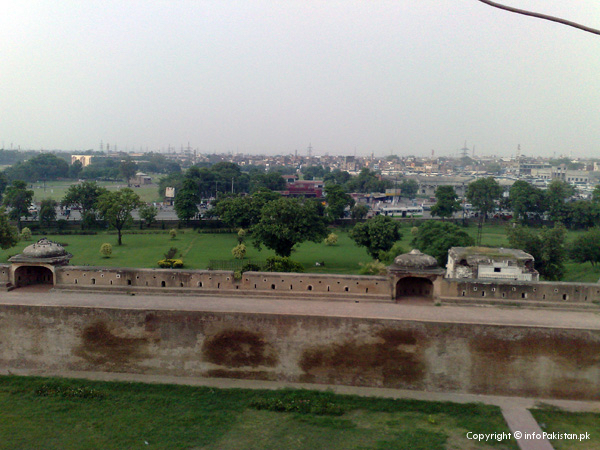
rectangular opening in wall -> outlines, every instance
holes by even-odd
[[[128,279],[127,282],[128,285],[131,285],[132,284],[132,280]]]
[[[504,297],[505,299],[506,295],[503,291],[502,296],[503,299]]]
[[[527,293],[523,292],[522,291],[521,297],[524,299],[528,298],[527,297]]]
[[[96,284],[96,282],[95,278],[93,278],[92,277],[91,282],[92,285]]]
[[[466,291],[462,291],[462,296],[465,297],[466,295]]]
[[[568,294],[563,294],[562,297],[563,300],[568,300]]]

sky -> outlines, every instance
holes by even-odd
[[[600,157],[600,36],[558,24],[502,11],[475,0],[321,0],[164,0],[79,0],[3,1],[0,19],[0,144],[2,148],[79,150],[109,148],[126,151],[179,149],[189,145],[200,153],[306,154],[310,144],[314,155],[383,155],[454,156],[465,144],[478,155],[513,156],[520,144],[522,155],[547,156]],[[593,0],[507,0],[509,5],[565,18],[600,29],[600,2]]]

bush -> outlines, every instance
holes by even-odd
[[[247,234],[246,230],[242,229],[240,229],[237,234],[238,236],[238,241],[241,245],[242,244]]]
[[[109,258],[111,256],[112,252],[112,245],[108,243],[103,243],[101,246],[100,251],[101,255],[105,258]]]
[[[246,254],[247,250],[246,246],[242,243],[240,243],[232,249],[232,255],[237,259],[244,259],[244,258]]]
[[[170,260],[174,258],[176,255],[178,251],[178,249],[174,247],[171,247],[164,255],[164,259],[166,260]]]
[[[418,234],[419,230],[419,228],[415,226],[411,228],[411,232],[410,230],[412,236],[416,236]]]
[[[265,271],[272,272],[304,272],[304,268],[301,264],[286,257],[275,256],[267,258],[266,264]]]
[[[159,260],[157,263],[160,268],[182,268],[183,266],[183,261],[180,259],[162,259],[164,260]]]
[[[250,271],[257,272],[263,271],[262,270],[262,268],[258,265],[254,263],[246,263],[241,269],[241,273]]]
[[[342,406],[335,404],[333,398],[328,396],[321,396],[299,393],[291,393],[281,396],[273,397],[269,397],[252,401],[250,406],[256,409],[277,412],[305,414],[342,416],[344,414],[344,410]]]
[[[358,263],[361,265],[360,274],[367,275],[386,275],[387,271],[386,265],[381,262],[377,260],[366,263]]]
[[[26,240],[30,240],[32,236],[32,234],[30,228],[26,227],[24,227],[21,232],[21,236],[20,234],[21,239]]]
[[[177,236],[177,230],[175,229],[170,229],[169,234],[171,238],[171,239],[175,239]]]
[[[393,263],[396,256],[406,253],[406,252],[401,242],[396,242],[391,249],[385,252],[380,252],[380,258],[382,262],[389,265]]]
[[[330,233],[324,241],[325,245],[329,246],[333,246],[337,244],[338,240],[338,235],[337,235],[334,233]]]
[[[43,384],[35,390],[35,395],[43,397],[56,397],[73,398],[96,399],[100,399],[105,397],[105,394],[93,388],[85,386],[79,386],[75,387],[71,386],[63,386],[59,384]]]

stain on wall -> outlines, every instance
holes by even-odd
[[[301,380],[309,382],[332,383],[340,382],[344,384],[369,386],[404,387],[422,388],[425,375],[425,366],[422,360],[422,348],[427,345],[426,338],[413,330],[403,330],[385,329],[377,332],[375,342],[369,343],[363,343],[353,339],[340,343],[335,342],[330,344],[313,346],[304,350],[298,362],[299,367],[305,372]]]
[[[105,365],[122,367],[133,362],[147,357],[147,347],[148,339],[144,337],[134,337],[120,334],[110,329],[106,323],[98,321],[84,328],[81,334],[81,344],[74,353],[94,365]]]
[[[272,367],[276,365],[278,361],[276,354],[273,348],[264,338],[261,334],[245,330],[229,329],[220,332],[205,341],[203,348],[203,357],[205,361],[230,368],[236,368],[245,366],[254,367],[263,366]]]

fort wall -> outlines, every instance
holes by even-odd
[[[276,296],[280,298],[303,298],[360,299],[366,301],[391,301],[391,283],[389,277],[321,274],[258,272],[244,272],[241,277],[236,278],[234,272],[226,271],[117,268],[111,268],[80,266],[65,266],[56,268],[55,288],[74,290],[97,290],[137,292],[175,292],[183,295],[187,294],[198,295],[207,294]]]
[[[397,388],[450,392],[596,400],[600,400],[600,330],[572,329],[357,318],[181,311],[9,305],[1,305],[0,310],[0,369],[17,373],[21,370],[41,375],[63,371],[108,372],[194,377],[220,377]]]

